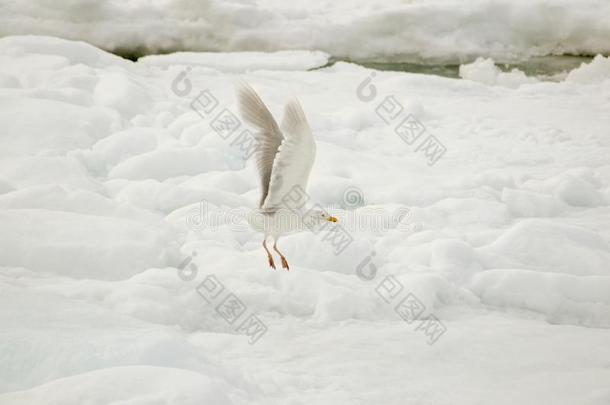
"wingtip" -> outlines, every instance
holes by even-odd
[[[297,97],[293,95],[288,101],[285,106],[284,111],[285,111],[284,115],[285,119],[283,123],[283,127],[289,130],[293,129],[304,124],[308,125],[305,113]]]
[[[244,91],[252,89],[251,85],[243,79],[239,79],[234,82],[234,87],[235,91],[238,96],[244,92]]]

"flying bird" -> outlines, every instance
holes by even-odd
[[[273,237],[273,250],[279,254],[283,269],[290,270],[285,256],[277,249],[277,243],[281,235],[321,225],[327,221],[337,222],[336,218],[321,210],[307,209],[301,207],[297,210],[286,206],[286,199],[296,188],[305,192],[309,176],[316,155],[316,145],[304,112],[296,98],[291,99],[285,106],[283,119],[280,127],[266,106],[252,87],[244,82],[238,85],[238,101],[240,114],[246,122],[256,129],[254,136],[257,145],[254,154],[260,180],[261,194],[257,210],[247,220],[254,229],[265,234],[262,244],[267,254],[269,266],[276,269],[273,257],[267,246],[267,237]]]

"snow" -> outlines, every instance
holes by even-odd
[[[0,38],[0,404],[337,404],[341,403],[504,404],[607,404],[610,400],[610,267],[610,115],[610,66],[600,56],[553,82],[532,79],[519,72],[501,72],[490,58],[462,66],[462,79],[370,70],[344,61],[325,68],[328,56],[319,52],[265,53],[171,54],[129,62],[84,43],[44,36]],[[283,237],[278,244],[290,262],[291,272],[269,270],[259,235],[244,220],[259,197],[254,161],[244,159],[235,134],[222,138],[190,104],[206,88],[229,111],[237,112],[233,85],[240,79],[252,83],[276,115],[291,96],[298,95],[312,127],[318,150],[308,190],[312,203],[320,203],[350,234],[354,241],[340,254],[323,234],[301,233]],[[249,40],[276,49],[305,29],[296,22],[318,25],[317,3],[302,3],[300,11],[271,14],[246,2],[230,3],[245,26],[254,26],[269,16],[268,33]],[[52,7],[43,1],[1,6],[26,10],[1,19],[2,30],[16,29],[17,15],[27,27],[26,12],[46,12],[39,29],[56,32],[70,7],[76,7],[85,21],[96,20],[99,12],[112,17],[117,5],[74,1]],[[585,40],[572,24],[550,24],[551,32],[529,32],[544,48],[560,35],[566,47],[595,49],[604,29],[601,3],[573,15],[595,34]],[[513,13],[495,13],[501,38],[505,21],[516,23],[514,35],[551,12],[561,21],[564,3],[517,2]],[[447,149],[436,162],[394,132],[397,123],[411,115]],[[378,19],[389,12],[365,6],[341,16],[344,5],[332,5],[335,21],[307,40],[322,41],[335,24],[361,23],[352,36],[380,27]],[[118,17],[113,30],[100,29],[112,21],[103,18],[90,29],[73,31],[111,49],[133,40],[138,32]],[[192,18],[172,2],[150,3],[132,1],[119,12],[128,17],[142,12],[145,20],[169,9],[167,22]],[[432,343],[420,320],[406,319],[395,309],[410,296],[422,306],[421,317],[437,317],[447,330]],[[246,307],[243,317],[230,324],[214,309],[220,303],[205,295],[209,285],[224,286],[220,299],[233,293]],[[415,11],[428,18],[453,4],[448,2],[387,4],[400,14]],[[255,342],[240,329],[241,320],[253,315],[265,324],[266,332]],[[390,126],[383,121],[391,110],[378,107],[391,94],[403,107]],[[274,45],[262,40],[290,17],[296,21]],[[469,7],[460,10],[454,25],[481,12]],[[393,300],[383,295],[391,281],[401,291]],[[177,25],[175,41],[183,35],[198,24]],[[209,3],[211,15],[218,16],[228,5]],[[490,0],[484,9],[498,11],[503,3]],[[515,41],[515,51],[531,49],[531,43]],[[149,35],[165,35],[159,26],[149,26]],[[365,38],[359,53],[370,53],[371,43]],[[461,35],[476,37],[476,30],[465,29]],[[398,21],[388,21],[388,38]],[[248,47],[235,38],[233,49]],[[428,53],[441,52],[438,41]],[[219,44],[230,34],[219,31]]]
[[[335,56],[353,59],[434,59],[449,62],[461,62],[483,56],[506,60],[538,55],[559,54],[610,54],[610,20],[610,4],[604,0],[581,0],[576,8],[573,0],[477,0],[466,3],[459,0],[372,0],[356,0],[337,2],[322,0],[302,0],[286,2],[277,0],[211,0],[203,2],[184,0],[147,1],[143,0],[110,0],[102,3],[92,0],[73,0],[59,4],[45,0],[32,0],[25,2],[4,2],[0,6],[0,36],[36,34],[86,41],[102,48],[131,54],[169,52],[177,50],[202,51],[245,51],[320,50]],[[87,58],[95,53],[86,50]]]
[[[610,58],[601,55],[597,55],[590,64],[583,64],[578,68],[570,72],[566,78],[566,81],[570,81],[585,84],[593,84],[610,79]]]
[[[491,244],[480,248],[482,254],[491,256],[484,258],[489,267],[500,267],[501,263],[516,263],[534,269],[545,269],[556,272],[580,275],[610,275],[607,264],[610,259],[610,247],[605,239],[594,231],[558,222],[551,222],[546,219],[528,219],[519,222],[507,230]],[[552,238],[544,236],[553,234]]]
[[[163,266],[169,262],[167,256],[172,240],[171,232],[162,226],[157,228],[128,219],[113,218],[109,215],[86,215],[67,212],[61,209],[49,216],[48,209],[6,209],[0,215],[4,228],[1,239],[3,250],[0,255],[3,264],[10,266],[23,267],[70,276],[105,279],[125,278],[141,269],[154,266]],[[70,258],[71,267],[64,266],[66,257]]]
[[[285,70],[296,71],[313,69],[326,65],[329,61],[331,55],[318,51],[293,51],[280,51],[271,53],[263,52],[242,52],[228,53],[198,52],[179,52],[163,55],[150,55],[138,59],[139,63],[155,66],[167,67],[175,65],[188,65],[192,67],[205,67],[232,73],[239,73],[257,70]]]
[[[227,405],[232,403],[223,391],[227,389],[226,382],[224,385],[200,373],[190,372],[184,370],[164,367],[136,366],[126,366],[108,368],[59,379],[26,392],[16,393],[6,398],[13,404],[38,404],[57,405],[82,404],[82,398],[88,398],[87,403],[93,405],[102,405],[112,403],[194,405],[204,403],[212,403],[220,405]],[[111,390],[99,391],[99,386],[113,387]],[[151,386],[157,387],[158,391],[154,393],[149,392]],[[91,400],[91,392],[97,392],[95,398]]]
[[[588,326],[609,328],[610,324],[609,311],[610,300],[610,278],[597,276],[580,277],[564,274],[542,273],[528,270],[512,269],[491,269],[474,276],[472,282],[473,291],[481,297],[482,301],[491,305],[526,309],[544,314],[550,323],[575,323]]]
[[[528,77],[521,70],[514,68],[509,72],[502,72],[494,63],[493,59],[480,58],[469,64],[461,65],[459,71],[460,77],[488,85],[498,85],[513,88],[518,87],[523,84],[530,83],[536,83],[538,80],[534,78]]]

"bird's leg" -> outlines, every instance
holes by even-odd
[[[263,246],[268,256],[269,266],[273,268],[274,269],[276,269],[273,258],[271,254],[266,245],[266,240],[267,238],[266,235],[263,241]]]
[[[284,269],[289,270],[289,266],[287,261],[283,254],[277,249],[277,240],[274,241],[273,249],[279,254],[281,258],[282,266]]]

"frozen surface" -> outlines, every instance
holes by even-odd
[[[329,55],[319,51],[279,51],[274,53],[255,52],[216,53],[196,52],[180,52],[163,55],[150,55],[138,59],[139,63],[157,66],[166,67],[177,65],[202,66],[233,73],[240,73],[257,70],[282,70],[295,71],[312,69],[326,65],[329,61]]]
[[[9,37],[0,42],[0,404],[405,404],[608,404],[610,400],[610,144],[610,65],[601,56],[555,83],[534,81],[518,72],[501,72],[490,59],[462,66],[463,79],[374,71],[346,63],[307,72],[327,59],[322,53],[266,54],[179,54],[146,58],[134,64],[86,44],[47,37]],[[252,83],[276,115],[290,96],[298,95],[316,137],[318,153],[308,189],[312,202],[323,204],[353,236],[353,243],[340,255],[319,235],[303,233],[283,237],[278,244],[291,264],[290,272],[269,270],[259,236],[242,219],[259,198],[254,162],[244,161],[234,137],[221,138],[191,106],[192,100],[207,88],[222,108],[237,112],[233,86],[239,79]],[[235,324],[227,323],[195,288],[211,273],[267,326],[267,331],[253,346]],[[407,324],[375,290],[389,274],[424,305],[422,316],[436,315],[447,329],[432,345],[417,320]],[[432,166],[422,150],[403,141],[392,128],[410,113],[446,147],[446,153]],[[57,7],[41,1],[28,7],[45,7],[50,17],[40,23],[41,30],[58,30],[68,7],[81,8],[83,21],[95,20],[98,12],[115,12],[115,4],[71,2]],[[562,7],[540,2],[517,2],[516,14],[497,13],[499,27],[507,19],[550,15],[562,20]],[[269,22],[270,33],[286,18],[316,24],[316,6],[303,4],[303,12],[273,14]],[[380,102],[392,94],[405,110],[389,126],[375,111]],[[581,8],[584,28],[604,34],[601,5]],[[247,26],[270,16],[244,2],[235,4]],[[453,3],[439,1],[391,6],[426,14]],[[599,46],[594,35],[584,39],[573,25],[566,46]],[[168,20],[192,17],[170,2],[143,16],[169,11]],[[551,24],[557,32],[528,33],[551,41],[570,26]],[[348,23],[362,11],[353,9],[325,27]],[[127,1],[123,14],[141,12],[144,3]],[[318,40],[328,34],[295,36],[290,32],[276,44],[296,38]],[[360,29],[378,28],[378,9]],[[136,36],[120,18],[115,23],[125,37]],[[229,6],[206,2],[212,15]],[[98,37],[96,43],[107,46],[118,38]],[[3,31],[18,26],[2,17]],[[198,25],[177,26],[178,40],[184,31]],[[485,7],[498,11],[501,3],[490,1]],[[460,19],[476,12],[461,8]],[[248,48],[237,36],[235,48]],[[149,34],[164,35],[157,26]],[[367,102],[373,85],[377,95]]]
[[[538,55],[610,53],[610,3],[605,0],[474,0],[465,3],[460,0],[354,0],[344,1],[310,0],[283,1],[279,0],[166,0],[160,1],[138,0],[76,0],[57,2],[46,0],[6,1],[0,3],[0,36],[33,34],[50,35],[92,43],[105,49],[122,51],[129,54],[152,53],[177,50],[204,51],[299,50],[320,50],[335,56],[359,59],[386,59],[464,61],[480,56],[509,59]]]

